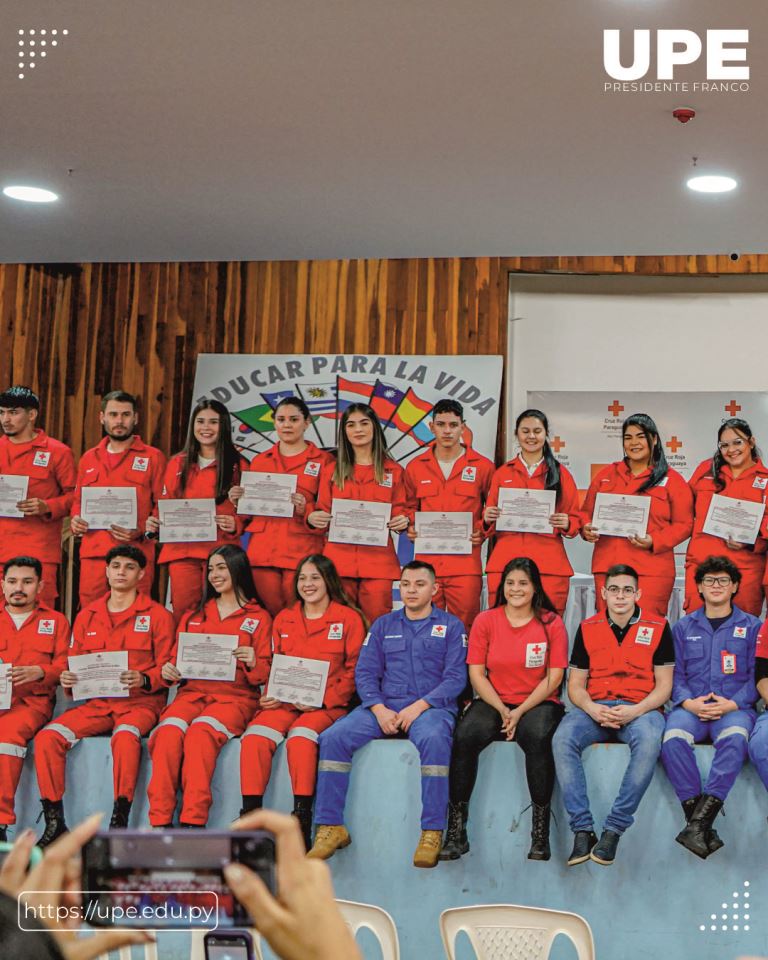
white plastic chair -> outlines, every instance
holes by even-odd
[[[144,945],[144,960],[158,960],[157,943],[148,943]],[[132,945],[127,945],[120,948],[117,952],[118,960],[133,960]],[[114,955],[112,951],[111,953],[101,954],[96,960],[110,960]],[[134,949],[138,951],[142,948],[138,946]]]
[[[191,937],[190,960],[205,960],[204,939],[206,931],[202,929],[191,930]],[[255,960],[263,960],[263,954],[261,948],[261,938],[258,932],[252,928],[248,930],[253,940],[254,952]],[[150,958],[145,959],[150,960]]]
[[[595,960],[593,934],[586,920],[574,913],[541,908],[504,904],[459,907],[446,910],[440,915],[440,929],[446,956],[451,960],[455,960],[455,940],[460,931],[464,931],[468,936],[478,960],[547,960],[553,940],[559,934],[564,934],[573,942],[579,960]]]
[[[396,925],[391,915],[387,911],[377,906],[338,899],[336,900],[345,921],[354,937],[361,928],[368,928],[377,939],[381,949],[383,960],[399,960],[400,956],[399,941]]]

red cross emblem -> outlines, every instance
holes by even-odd
[[[445,635],[446,629],[446,625],[437,625],[433,627],[431,632],[432,636],[436,636],[440,637]]]
[[[562,440],[559,436],[554,436],[551,442],[551,446],[554,450],[555,453],[557,453],[566,446],[566,442]]]
[[[618,400],[614,400],[612,404],[607,407],[608,411],[611,412],[614,417],[618,417],[620,413],[624,411],[624,406],[620,404]]]
[[[741,411],[742,409],[741,405],[737,404],[736,400],[731,400],[728,404],[724,406],[724,409],[732,418],[736,416],[737,412]]]
[[[149,632],[150,628],[150,617],[146,616],[136,616],[135,621],[134,628],[135,632]]]
[[[541,653],[543,648],[538,644],[537,644],[532,648],[533,652],[533,653],[537,655]]]
[[[682,448],[683,444],[674,434],[670,439],[670,440],[666,442],[666,445],[674,455],[677,451],[677,450]]]

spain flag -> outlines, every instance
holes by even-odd
[[[406,433],[410,431],[418,424],[432,411],[433,405],[430,401],[418,397],[413,390],[409,388],[394,414],[391,423],[400,430]]]

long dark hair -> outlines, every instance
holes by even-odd
[[[712,468],[711,473],[715,487],[719,491],[725,487],[725,481],[720,474],[725,464],[725,460],[719,448],[719,443],[725,430],[730,429],[739,434],[748,441],[754,441],[754,436],[748,422],[742,419],[733,417],[724,421],[718,430],[717,436],[718,446],[712,460]],[[755,443],[751,444],[753,462],[757,460],[762,456]]]
[[[535,418],[541,422],[545,431],[545,440],[543,448],[543,457],[546,468],[545,489],[554,490],[559,495],[561,487],[560,480],[560,464],[553,454],[548,440],[549,432],[549,425],[547,416],[541,411],[533,407],[522,412],[517,418],[515,424],[515,436],[522,421],[527,418]]]
[[[385,436],[376,412],[366,403],[351,403],[342,413],[339,426],[337,460],[333,477],[333,481],[339,489],[343,490],[346,481],[352,479],[355,465],[355,458],[354,449],[346,435],[346,425],[352,413],[360,413],[371,420],[373,426],[372,455],[375,479],[377,483],[382,483],[384,479],[384,463],[388,453]]]
[[[543,620],[542,613],[556,614],[557,610],[543,588],[540,571],[534,561],[526,557],[517,557],[510,560],[505,566],[502,573],[495,600],[494,607],[505,606],[506,602],[504,591],[504,584],[509,573],[515,571],[521,571],[527,575],[533,585],[534,591],[532,601],[532,608],[535,619]]]
[[[645,413],[636,413],[627,417],[622,424],[622,436],[628,427],[635,426],[641,430],[648,444],[650,455],[650,466],[651,474],[639,489],[637,493],[641,493],[657,485],[667,476],[669,468],[658,429],[653,419]]]
[[[239,456],[232,441],[232,429],[229,411],[220,401],[214,399],[199,401],[192,411],[186,439],[182,453],[184,457],[180,478],[182,491],[185,489],[190,466],[196,463],[200,454],[200,445],[194,435],[194,421],[198,414],[205,410],[211,410],[219,415],[219,435],[216,444],[216,459],[217,471],[215,497],[217,505],[227,500],[229,489],[239,477]]]
[[[265,607],[254,584],[251,565],[246,553],[242,548],[234,544],[224,544],[215,548],[210,552],[206,562],[206,589],[199,608],[201,611],[207,602],[220,596],[209,581],[207,574],[207,564],[216,556],[220,556],[224,559],[231,577],[234,591],[239,602],[243,605],[248,601],[256,601],[260,606]]]
[[[284,406],[290,405],[295,407],[302,415],[305,421],[311,422],[311,413],[307,404],[301,397],[291,395],[280,400],[273,410],[273,415]]]
[[[304,556],[298,563],[295,572],[293,582],[293,593],[295,601],[304,604],[298,590],[299,577],[304,565],[311,563],[315,566],[324,581],[327,591],[330,600],[353,609],[362,615],[362,611],[355,605],[345,591],[342,581],[332,560],[321,554],[314,553]]]

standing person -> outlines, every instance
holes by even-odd
[[[267,680],[269,672],[272,619],[261,603],[254,585],[247,556],[239,546],[227,544],[213,549],[207,561],[207,589],[199,610],[184,615],[179,626],[176,643],[167,661],[162,664],[161,675],[166,684],[180,683],[176,697],[165,709],[149,739],[152,773],[148,789],[150,825],[157,827],[171,827],[180,784],[183,794],[180,826],[201,827],[206,824],[212,800],[211,783],[220,751],[227,741],[242,734],[259,703],[259,686]],[[177,665],[178,635],[184,632],[233,636],[238,639],[232,655],[236,661],[235,680],[183,679]]]
[[[293,601],[293,588],[296,566],[303,556],[323,551],[323,533],[306,525],[305,519],[314,509],[322,468],[333,461],[332,456],[306,439],[305,434],[311,423],[311,412],[302,399],[292,396],[279,401],[274,411],[274,423],[279,440],[272,448],[256,456],[247,467],[247,471],[278,474],[294,474],[298,477],[296,491],[291,497],[294,508],[293,517],[253,516],[245,530],[250,534],[247,550],[257,591],[273,618]],[[230,498],[236,505],[245,490],[239,485],[229,491]]]
[[[386,614],[373,623],[361,650],[355,674],[361,705],[321,734],[315,818],[317,826],[315,843],[307,856],[325,860],[352,841],[343,821],[353,754],[370,741],[405,734],[417,748],[421,762],[422,830],[413,861],[415,867],[430,868],[437,865],[448,806],[448,775],[458,696],[466,684],[465,650],[466,636],[460,620],[431,603],[437,589],[434,568],[419,560],[404,565],[399,586],[405,608]]]
[[[694,498],[694,525],[686,556],[686,584],[685,609],[690,614],[703,603],[695,582],[695,569],[710,555],[724,555],[739,568],[742,576],[739,589],[739,608],[758,617],[763,605],[766,556],[766,517],[759,538],[753,546],[704,533],[703,528],[713,494],[739,499],[765,503],[768,486],[768,469],[762,462],[755,438],[748,423],[740,418],[732,418],[723,422],[717,433],[717,449],[712,459],[704,461],[697,467],[689,482]]]
[[[477,775],[479,754],[494,740],[516,740],[525,755],[526,777],[532,803],[532,843],[527,859],[550,860],[549,832],[551,798],[556,776],[551,741],[565,710],[559,695],[568,660],[568,638],[566,628],[543,589],[541,577],[535,563],[527,558],[510,559],[503,572],[493,608],[480,613],[471,630],[467,659],[470,681],[477,697],[456,724],[450,772],[450,797],[447,833],[440,860],[453,860],[470,851],[467,835],[468,806]]]
[[[663,445],[655,422],[647,414],[637,413],[626,418],[622,426],[624,458],[606,467],[595,476],[587,492],[582,507],[582,537],[594,546],[592,565],[598,611],[604,608],[602,588],[607,570],[617,564],[631,565],[638,573],[642,582],[644,611],[665,618],[675,579],[674,548],[689,537],[693,524],[693,502],[690,490],[682,476],[667,464]],[[592,521],[597,493],[644,496],[650,500],[650,513],[645,536],[620,537],[602,534]]]
[[[570,578],[574,572],[564,548],[563,537],[574,537],[580,527],[578,496],[576,485],[569,471],[554,457],[548,441],[549,427],[547,416],[538,409],[527,409],[516,419],[515,434],[521,450],[518,455],[497,469],[493,477],[484,516],[487,534],[495,536],[495,545],[487,561],[486,570],[489,598],[497,594],[503,569],[510,560],[516,557],[528,557],[534,561],[541,575],[544,590],[560,616],[564,613],[568,597]],[[554,490],[556,494],[555,511],[549,518],[552,533],[526,533],[495,530],[495,523],[500,515],[499,491],[510,489]]]
[[[217,400],[202,400],[193,408],[184,449],[172,457],[168,463],[160,499],[216,499],[217,544],[238,544],[240,526],[228,494],[229,488],[238,484],[241,472],[246,465],[233,445],[230,416],[226,407]],[[203,595],[208,556],[214,544],[210,542],[177,542],[162,544],[158,562],[168,564],[170,581],[171,605],[177,625],[184,614],[198,608]],[[147,536],[157,536],[160,526],[157,515],[147,519]]]
[[[63,443],[48,436],[37,425],[39,410],[39,398],[29,387],[14,386],[0,394],[0,425],[4,434],[0,438],[0,474],[28,477],[27,496],[16,505],[24,517],[0,517],[0,563],[20,553],[38,558],[43,566],[41,601],[53,609],[58,596],[58,573],[61,562],[62,520],[69,513],[76,479],[74,460],[71,449]]]
[[[317,775],[317,747],[319,735],[336,720],[345,715],[355,691],[355,667],[365,634],[365,625],[359,612],[350,604],[332,562],[324,555],[310,554],[299,562],[294,575],[294,604],[277,615],[273,628],[272,653],[329,662],[329,668],[322,705],[317,707],[301,703],[282,702],[263,693],[259,708],[242,736],[240,756],[243,813],[260,807],[270,776],[273,756],[277,745],[285,739],[288,763],[294,797],[294,815],[299,819],[307,850],[311,845],[312,807]]]
[[[694,577],[705,604],[676,623],[672,628],[675,650],[675,662],[671,712],[667,716],[661,756],[667,774],[682,805],[687,824],[675,840],[703,860],[724,845],[712,826],[747,757],[749,737],[756,719],[755,648],[761,625],[759,619],[742,611],[733,603],[741,580],[740,570],[727,558],[714,556],[697,566]],[[714,758],[704,787],[694,753],[694,743],[707,741],[714,744]]]
[[[166,459],[161,450],[144,443],[135,431],[138,423],[137,400],[132,394],[118,389],[105,395],[102,399],[99,417],[105,436],[99,444],[84,453],[78,465],[77,480],[72,507],[71,530],[76,535],[82,537],[79,555],[79,594],[81,607],[87,606],[108,591],[104,572],[106,554],[118,543],[132,542],[144,552],[147,560],[145,574],[139,584],[139,591],[149,594],[154,580],[155,547],[153,542],[144,540],[143,532],[162,490]],[[83,487],[132,487],[136,490],[137,506],[137,527],[132,530],[114,523],[109,529],[91,531],[81,515],[81,498]]]
[[[470,555],[438,554],[417,554],[415,558],[431,562],[437,573],[438,591],[433,602],[457,616],[469,630],[479,611],[482,586],[481,545],[484,539],[482,513],[494,470],[493,462],[460,442],[465,425],[463,408],[457,400],[441,399],[433,408],[430,428],[436,441],[407,464],[405,477],[409,511],[468,512],[473,516],[472,551]],[[416,528],[411,525],[407,534],[412,541],[416,539]]]
[[[387,526],[391,532],[404,532],[409,524],[403,468],[388,456],[384,434],[376,413],[368,404],[352,403],[344,411],[340,420],[337,463],[327,465],[322,469],[316,509],[308,514],[309,527],[325,530],[330,526],[333,500],[377,501],[391,504],[391,516]],[[326,542],[323,552],[334,564],[341,578],[347,596],[359,606],[367,620],[371,622],[392,609],[392,583],[401,573],[392,539],[388,536],[386,546],[374,546]]]
[[[61,671],[66,668],[70,629],[66,618],[41,602],[42,584],[42,564],[35,558],[17,555],[3,564],[2,590],[4,601],[0,616],[0,662],[11,665],[12,694],[9,708],[0,710],[0,840],[5,841],[7,828],[16,822],[14,800],[29,742],[52,717],[56,689]]]
[[[570,867],[590,859],[602,865],[612,865],[620,838],[634,821],[633,817],[652,778],[661,747],[665,721],[661,709],[671,695],[675,648],[667,620],[654,614],[645,614],[637,604],[642,596],[637,573],[629,566],[617,565],[606,570],[603,592],[605,610],[582,622],[575,637],[570,660],[568,694],[573,706],[559,725],[552,742],[557,774],[575,843],[567,862]],[[583,750],[590,744],[617,740],[630,746],[630,760],[600,839],[594,833],[582,758]]]
[[[110,827],[126,828],[135,790],[141,755],[141,740],[155,725],[166,700],[166,689],[160,674],[162,664],[166,661],[173,642],[173,617],[164,607],[137,590],[147,564],[145,554],[134,544],[122,544],[112,548],[106,556],[106,576],[110,591],[80,612],[74,622],[69,655],[127,651],[128,669],[121,673],[120,682],[128,693],[122,697],[95,697],[66,711],[42,729],[35,738],[34,751],[35,766],[45,821],[45,830],[39,844],[45,847],[66,830],[63,803],[67,751],[83,738],[111,732],[113,767],[114,805]],[[70,668],[61,673],[60,684],[69,693],[79,677]]]

